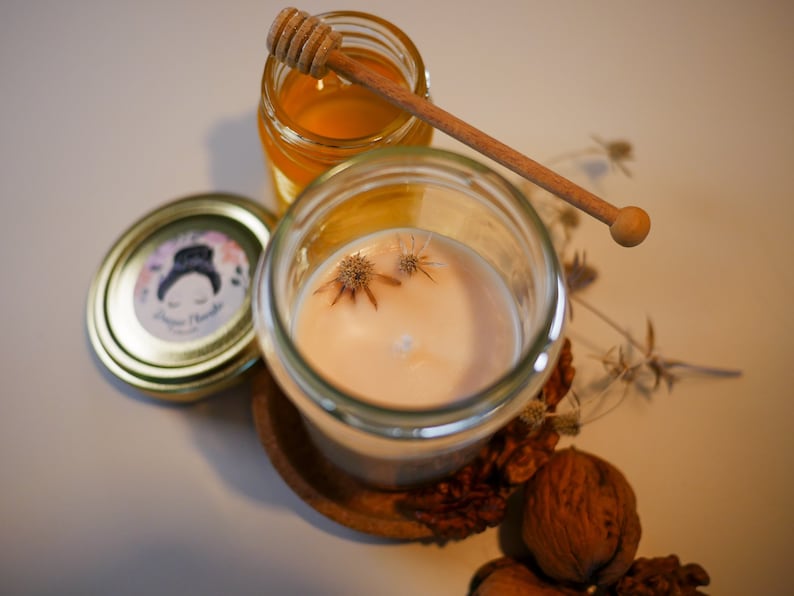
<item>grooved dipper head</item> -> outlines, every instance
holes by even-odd
[[[342,36],[321,20],[295,8],[289,7],[280,11],[270,28],[267,38],[267,46],[269,51],[275,58],[293,68],[319,79],[328,73],[327,61],[329,53],[341,46]]]

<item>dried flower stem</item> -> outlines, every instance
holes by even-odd
[[[583,299],[581,296],[574,292],[569,295],[570,299],[576,302],[596,316],[627,340],[631,344],[640,350],[645,352],[645,347],[639,342],[629,333],[625,330],[616,322],[608,316],[602,311]]]
[[[742,376],[742,371],[735,369],[730,369],[692,364],[685,361],[665,358],[654,352],[652,326],[649,327],[650,333],[649,345],[643,345],[626,330],[599,309],[583,299],[579,294],[572,294],[571,298],[600,319],[622,336],[632,345],[640,350],[645,356],[645,363],[654,361],[665,369],[680,368],[696,373],[712,376],[731,378]]]

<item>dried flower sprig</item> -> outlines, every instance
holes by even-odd
[[[410,249],[407,248],[402,238],[398,236],[400,248],[400,254],[398,264],[398,268],[401,273],[411,276],[418,271],[422,273],[435,283],[435,280],[424,267],[444,267],[444,263],[430,261],[428,256],[421,254],[427,249],[433,234],[429,234],[425,242],[419,251],[415,251],[415,239],[412,233]]]
[[[607,141],[602,139],[594,134],[590,136],[597,145],[596,147],[588,147],[578,150],[566,152],[558,155],[547,162],[553,164],[563,161],[568,161],[584,157],[595,155],[603,155],[613,169],[618,169],[625,175],[630,178],[631,173],[624,162],[634,160],[634,149],[632,143],[624,139],[615,139]]]
[[[656,331],[650,319],[646,322],[646,334],[644,342],[637,340],[630,332],[589,302],[583,299],[579,293],[597,278],[595,270],[586,275],[582,270],[590,267],[583,259],[576,258],[567,266],[570,300],[585,308],[621,336],[626,343],[611,348],[597,358],[604,368],[607,377],[591,385],[584,393],[587,397],[580,399],[576,392],[571,390],[566,397],[572,407],[568,411],[546,415],[552,420],[555,430],[561,434],[576,435],[583,425],[592,423],[620,407],[632,388],[646,395],[664,384],[669,392],[681,378],[681,372],[728,378],[741,376],[741,371],[693,364],[677,359],[669,358],[660,353],[656,345]],[[623,385],[620,395],[605,411],[595,412],[618,383]],[[584,408],[592,409],[592,414],[585,419]],[[594,388],[596,393],[586,394]]]
[[[586,254],[575,252],[572,261],[563,263],[564,280],[569,297],[584,290],[597,280],[598,276],[597,270],[587,263]],[[568,302],[568,313],[573,320],[573,305],[571,299]]]
[[[519,416],[527,427],[529,434],[538,431],[546,420],[550,420],[553,429],[559,434],[573,436],[578,435],[582,427],[581,411],[578,405],[578,400],[573,391],[569,391],[566,397],[577,405],[571,410],[563,412],[553,412],[549,411],[546,403],[542,396],[532,400],[525,406]]]
[[[573,236],[573,232],[578,228],[581,222],[580,212],[574,207],[562,201],[526,180],[520,180],[518,183],[522,191],[545,224],[551,235],[553,242],[559,253],[564,253]]]
[[[336,285],[340,288],[330,306],[335,305],[339,299],[345,292],[349,292],[352,300],[355,301],[357,291],[364,291],[370,301],[377,311],[378,304],[369,284],[376,279],[393,286],[398,286],[402,283],[396,278],[383,274],[374,272],[374,265],[371,260],[359,252],[343,258],[337,267],[336,276],[331,280],[324,284],[314,292],[316,294]]]
[[[639,357],[633,360],[629,360],[623,347],[611,348],[600,359],[605,368],[612,378],[636,384],[640,384],[643,371],[650,373],[654,381],[651,389],[657,389],[663,381],[670,391],[681,376],[675,371],[727,378],[741,376],[742,372],[736,369],[729,369],[692,364],[678,359],[667,358],[658,351],[655,340],[656,334],[653,324],[649,318],[646,323],[646,335],[644,343],[639,341],[625,329],[601,311],[577,294],[573,294],[571,298],[604,322],[626,339],[629,346],[639,351]]]
[[[612,167],[620,170],[625,175],[630,178],[631,174],[624,162],[633,160],[633,145],[628,141],[622,139],[618,139],[610,141],[604,141],[595,135],[591,135],[593,139],[605,153]]]
[[[645,341],[639,341],[626,329],[582,297],[581,293],[598,279],[598,271],[587,262],[585,253],[575,252],[570,260],[565,259],[574,230],[579,226],[579,219],[567,214],[568,206],[550,202],[543,196],[536,196],[537,187],[524,185],[524,190],[548,227],[558,233],[555,245],[564,264],[564,274],[572,316],[573,302],[589,311],[621,336],[625,342],[596,357],[604,368],[606,375],[591,384],[581,392],[585,397],[581,398],[572,388],[565,397],[571,408],[560,412],[547,412],[541,399],[532,400],[521,416],[532,432],[550,418],[553,428],[562,434],[577,435],[582,426],[601,418],[620,406],[632,389],[647,394],[665,385],[669,392],[685,373],[729,378],[740,376],[742,371],[694,364],[664,356],[658,349],[656,343],[656,331],[650,319],[646,323]],[[562,154],[550,162],[574,159],[598,153],[605,155],[610,164],[627,176],[631,175],[624,163],[633,159],[633,147],[630,142],[622,139],[606,141],[593,134],[593,139],[599,146]],[[618,384],[623,385],[619,397],[604,410],[604,400]],[[591,414],[587,417],[583,416],[585,408]]]

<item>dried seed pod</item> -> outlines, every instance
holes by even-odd
[[[551,578],[584,586],[596,585],[605,586],[616,582],[630,567],[636,554],[641,532],[634,493],[622,473],[606,461],[573,448],[557,451],[528,482],[522,527],[522,536],[542,571]]]

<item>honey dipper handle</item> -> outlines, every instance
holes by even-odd
[[[644,240],[650,228],[650,219],[642,209],[633,206],[620,209],[539,163],[524,155],[384,76],[365,67],[339,50],[333,50],[328,55],[326,64],[337,73],[352,82],[365,86],[382,97],[511,170],[589,214],[609,226],[615,241],[624,246],[635,246]]]

